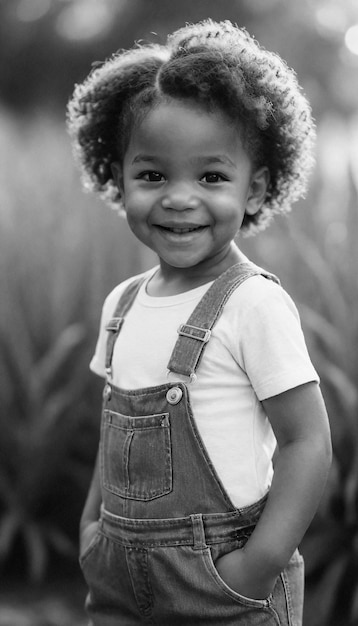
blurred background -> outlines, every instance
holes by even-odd
[[[318,130],[317,163],[307,198],[295,206],[289,218],[278,218],[265,233],[241,241],[242,248],[254,261],[277,273],[298,305],[312,359],[319,372],[331,422],[335,457],[326,491],[318,513],[301,547],[306,560],[305,626],[345,626],[358,625],[358,244],[358,2],[354,0],[195,0],[43,0],[0,0],[0,483],[0,626],[84,626],[86,621],[82,607],[86,591],[77,563],[79,518],[89,484],[97,445],[102,384],[87,369],[94,348],[103,299],[117,282],[154,264],[154,259],[130,234],[125,223],[95,198],[82,192],[65,128],[65,108],[75,83],[84,80],[94,61],[102,61],[117,49],[131,46],[134,40],[164,41],[167,34],[187,22],[206,18],[229,19],[245,27],[265,46],[279,53],[294,68],[311,102]]]

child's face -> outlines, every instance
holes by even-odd
[[[233,240],[241,226],[245,211],[253,215],[259,210],[264,200],[268,179],[268,173],[266,168],[255,171],[237,130],[220,112],[208,112],[191,104],[173,100],[169,103],[162,103],[148,114],[142,123],[133,130],[128,148],[124,156],[122,170],[115,164],[114,169],[122,192],[128,222],[133,232],[141,241],[158,254],[162,264],[173,268],[212,267],[229,252]]]

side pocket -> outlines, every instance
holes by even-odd
[[[127,416],[105,409],[102,422],[101,453],[101,471],[103,487],[109,491],[122,497],[128,499],[147,501],[170,493],[172,489],[172,463],[170,421],[168,413],[135,417]]]

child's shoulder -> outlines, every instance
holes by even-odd
[[[228,309],[239,310],[241,315],[249,314],[253,311],[259,309],[265,309],[269,308],[276,309],[281,307],[290,309],[293,313],[297,314],[297,309],[291,297],[281,285],[273,280],[269,279],[262,275],[255,275],[244,281],[238,288],[234,290],[229,299],[227,305]]]
[[[144,279],[148,278],[152,275],[155,269],[151,269],[146,271],[139,274],[133,276],[123,281],[113,288],[110,292],[105,299],[103,307],[103,311],[111,314],[115,308],[121,296],[124,292],[127,287],[134,281],[138,279]]]

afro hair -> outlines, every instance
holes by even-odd
[[[309,104],[298,83],[295,74],[278,55],[263,48],[244,30],[227,21],[217,23],[209,19],[196,24],[189,24],[168,36],[166,45],[152,44],[139,44],[129,50],[119,51],[103,64],[97,65],[82,84],[77,85],[68,106],[68,127],[73,143],[75,158],[80,167],[85,187],[100,194],[104,200],[117,210],[123,208],[121,196],[113,177],[111,163],[122,159],[133,127],[156,103],[168,98],[193,100],[210,110],[220,109],[244,130],[244,139],[251,157],[258,166],[266,165],[270,172],[270,180],[264,204],[259,212],[252,216],[245,215],[242,230],[249,234],[265,228],[273,215],[289,211],[292,204],[305,194],[309,174],[313,164],[313,146],[315,138],[315,128]]]

